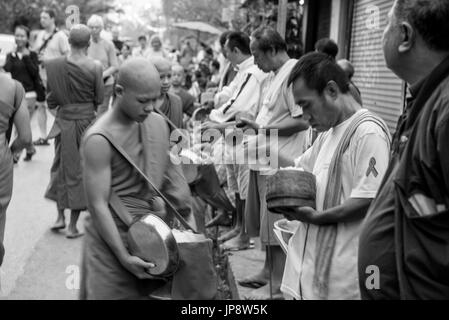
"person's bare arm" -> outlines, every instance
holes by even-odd
[[[111,186],[111,147],[104,137],[98,136],[91,136],[85,143],[82,150],[83,154],[83,180],[88,203],[89,210],[94,224],[102,238],[107,244],[117,258],[124,267],[140,279],[150,279],[154,278],[146,271],[150,268],[154,267],[154,263],[146,262],[137,257],[130,255],[124,245],[109,208],[109,201]]]
[[[103,79],[105,79],[114,74],[118,69],[118,62],[117,57],[115,53],[115,49],[112,43],[109,44],[108,53],[109,67],[103,71]]]
[[[240,121],[244,129],[253,129],[257,131],[262,129],[266,130],[266,135],[270,135],[270,130],[277,130],[279,136],[290,136],[294,134],[308,129],[310,124],[301,117],[288,117],[279,123],[273,124],[268,125],[261,128],[261,126],[254,121],[246,118],[241,118]]]
[[[298,220],[303,222],[318,225],[322,225],[359,221],[364,218],[371,203],[372,199],[370,198],[350,198],[340,205],[321,212],[319,212],[312,208],[308,207],[300,207],[288,212],[282,213],[290,220]]]
[[[30,120],[27,104],[25,99],[23,99],[21,104],[19,108],[16,112],[13,120],[17,130],[18,136],[11,145],[11,150],[13,154],[20,151],[24,148],[31,144],[32,137],[31,133]]]

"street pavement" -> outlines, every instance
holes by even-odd
[[[54,153],[54,144],[50,146],[37,147],[37,153],[30,162],[25,162],[21,159],[14,169],[14,177],[13,196],[7,214],[4,245],[6,250],[4,262],[0,270],[0,299],[30,300],[51,299],[60,299],[64,300],[77,299],[79,283],[79,266],[82,238],[71,240],[65,239],[65,231],[54,233],[49,230],[56,218],[56,208],[55,203],[44,198],[44,194],[49,181],[50,171]],[[36,119],[32,120],[33,137],[37,137]],[[79,224],[81,231],[86,212],[80,218]],[[49,116],[49,127],[54,119]],[[66,211],[66,219],[70,212]]]

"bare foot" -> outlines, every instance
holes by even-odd
[[[66,226],[64,219],[60,219],[58,218],[54,225],[51,228],[52,231],[58,231],[64,229]]]
[[[84,234],[80,232],[75,228],[69,228],[68,232],[67,230],[66,238],[71,239],[75,239],[84,235]]]
[[[231,239],[220,245],[220,249],[224,251],[237,251],[250,249],[255,247],[252,245],[250,239],[246,234],[244,235],[239,234],[239,235]]]
[[[230,226],[232,223],[232,221],[226,211],[222,211],[205,225],[205,228],[209,228],[217,226]]]
[[[238,236],[240,233],[240,227],[236,227],[231,230],[220,236],[218,239],[219,242],[224,242],[229,240],[233,238]]]
[[[268,283],[269,279],[269,273],[264,271],[266,270],[262,270],[261,272],[257,274],[243,279],[239,281],[238,282],[239,285],[245,287],[252,288],[256,289],[264,286]]]
[[[273,291],[271,296],[270,293],[270,288],[269,284],[254,290],[248,295],[244,297],[247,300],[283,300],[285,299],[281,291],[280,290],[280,284],[273,283],[273,287],[272,289]]]

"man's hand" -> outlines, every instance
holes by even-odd
[[[288,211],[284,211],[283,214],[289,221],[296,220],[306,223],[314,224],[318,225],[322,224],[320,220],[320,213],[314,209],[310,207],[295,207],[297,208],[292,208]]]
[[[121,261],[121,263],[127,270],[133,274],[139,279],[143,280],[144,279],[162,279],[157,277],[150,274],[149,273],[150,269],[155,267],[155,263],[146,262],[138,257],[129,255],[126,258]]]
[[[201,131],[203,132],[210,129],[217,129],[218,123],[211,121],[207,121],[201,124]]]
[[[249,119],[245,117],[238,118],[236,126],[241,129],[246,130],[251,129],[256,131],[257,133],[260,128],[260,125],[258,124],[253,120]]]

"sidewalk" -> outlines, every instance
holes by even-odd
[[[265,253],[260,250],[260,241],[259,237],[254,239],[255,244],[255,248],[243,251],[227,252],[229,264],[228,268],[228,277],[232,294],[233,300],[244,300],[246,295],[250,294],[253,289],[244,287],[238,285],[238,281],[259,272],[263,266],[265,257]]]

